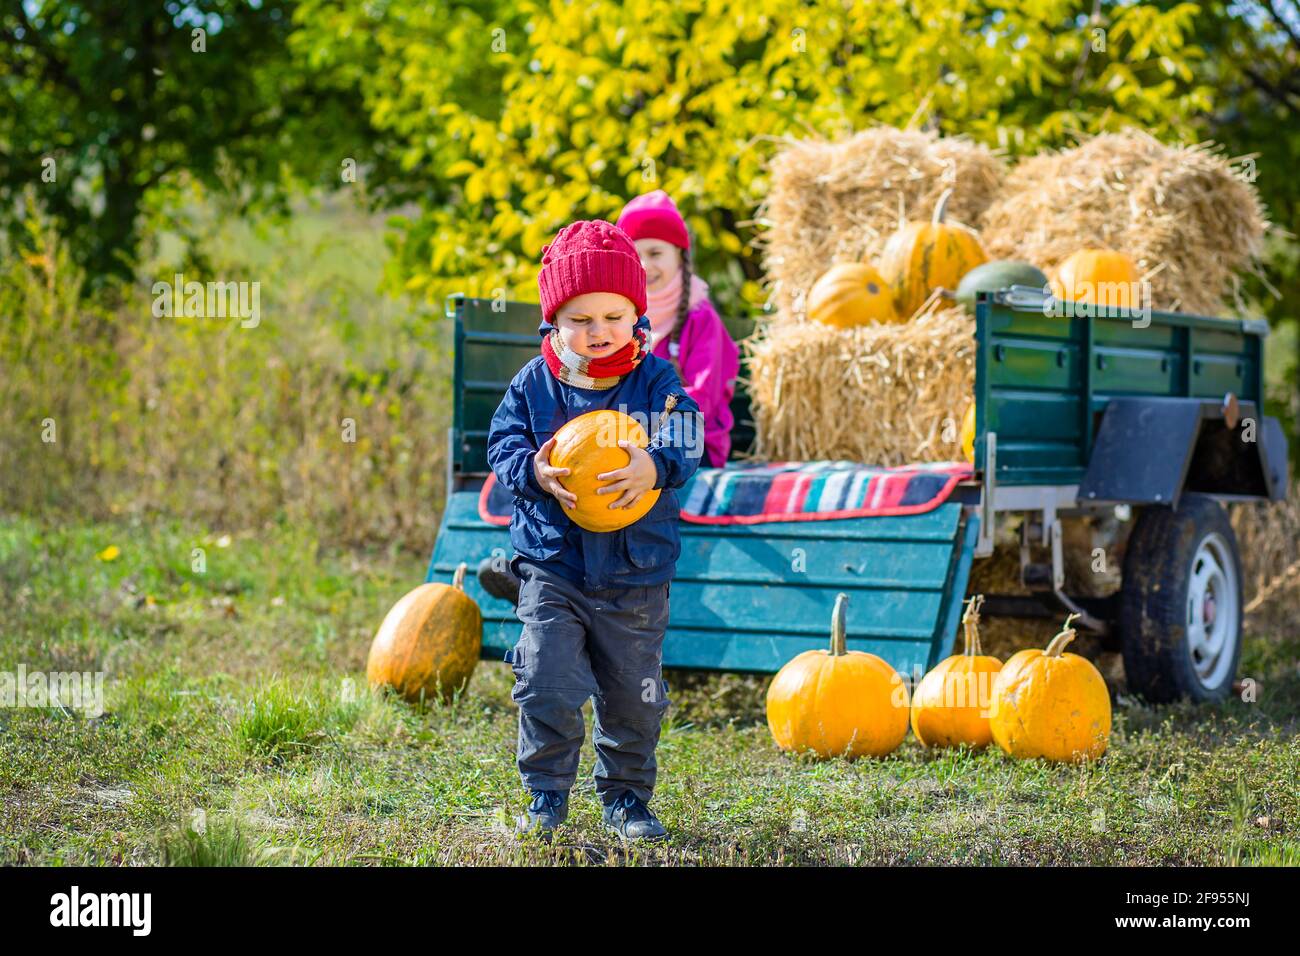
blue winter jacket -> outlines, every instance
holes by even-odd
[[[615,387],[598,391],[564,384],[554,376],[539,353],[515,375],[490,424],[486,457],[498,481],[515,495],[510,534],[516,557],[510,564],[517,573],[519,556],[543,563],[585,590],[650,586],[671,580],[680,551],[680,506],[673,490],[684,485],[699,466],[704,450],[703,419],[697,404],[688,396],[670,362],[650,354]],[[536,452],[564,423],[582,414],[607,407],[625,412],[647,426],[652,441],[648,450],[659,474],[654,487],[663,490],[651,510],[627,528],[611,532],[590,532],[572,523],[563,504],[538,486],[532,465]],[[670,393],[678,396],[674,412],[664,415],[665,403]],[[548,334],[554,326],[542,321],[538,334]]]

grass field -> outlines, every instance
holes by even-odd
[[[654,806],[672,832],[671,843],[630,854],[601,831],[596,797],[579,783],[568,827],[552,847],[508,836],[505,823],[525,803],[512,761],[515,721],[508,664],[481,662],[468,692],[453,704],[420,710],[367,693],[363,671],[369,640],[388,606],[424,574],[417,556],[330,550],[303,528],[274,527],[227,536],[181,525],[50,524],[11,516],[0,520],[0,671],[107,671],[104,714],[92,716],[56,708],[0,708],[0,863],[126,865],[173,863],[421,865],[481,863],[886,864],[1300,864],[1300,637],[1251,634],[1241,669],[1263,687],[1258,703],[1151,709],[1120,702],[1110,753],[1095,766],[1073,767],[1014,761],[997,753],[927,753],[911,738],[886,760],[812,762],[777,752],[763,723],[764,678],[670,673],[671,709],[659,749],[661,775]],[[587,744],[581,770],[589,777],[593,757]]]

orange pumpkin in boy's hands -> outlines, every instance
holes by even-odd
[[[564,510],[568,517],[585,530],[607,532],[627,527],[642,517],[653,507],[660,494],[658,489],[647,490],[636,503],[629,507],[609,508],[618,495],[598,495],[595,490],[608,482],[598,480],[597,475],[627,467],[631,460],[631,455],[617,444],[622,440],[630,441],[640,448],[648,447],[649,438],[640,424],[629,415],[610,409],[601,409],[577,417],[568,422],[555,433],[555,443],[550,454],[551,466],[568,469],[569,473],[559,478],[563,487],[577,496],[577,507]]]

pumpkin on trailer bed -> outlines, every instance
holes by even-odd
[[[817,280],[809,294],[807,302],[807,314],[810,319],[836,328],[851,328],[875,323],[894,323],[901,320],[894,307],[892,294],[886,282],[877,270],[864,263],[842,263],[833,266]]]
[[[951,656],[941,662],[920,681],[913,695],[910,726],[918,740],[927,747],[945,747],[963,745],[981,749],[992,740],[989,717],[993,681],[1003,665],[996,657],[982,655],[978,628],[979,610],[983,602],[983,595],[975,595],[969,600],[962,618],[965,642],[963,654]]]
[[[645,449],[649,443],[649,437],[635,418],[613,409],[600,409],[579,416],[564,424],[555,434],[555,443],[549,456],[552,466],[570,469],[568,474],[560,477],[561,484],[578,498],[575,509],[564,508],[564,514],[581,527],[592,532],[611,532],[630,525],[647,513],[659,498],[660,490],[648,490],[632,508],[609,508],[619,494],[597,494],[596,489],[610,482],[597,480],[597,475],[625,467],[630,463],[630,453],[617,445],[619,440],[628,440]]]
[[[910,319],[936,289],[954,289],[969,271],[988,260],[976,231],[962,225],[945,222],[945,210],[952,191],[948,188],[938,199],[931,222],[909,221],[889,238],[880,257],[879,270],[891,289],[900,319]]]
[[[766,696],[766,712],[770,731],[779,748],[793,752],[811,752],[822,757],[884,756],[895,750],[906,736],[910,703],[906,685],[893,667],[874,654],[846,650],[845,609],[848,597],[841,592],[836,598],[832,618],[831,650],[807,650],[786,663],[773,679]]]
[[[463,562],[457,568],[451,585],[436,582],[424,583],[403,596],[386,615],[371,645],[367,666],[367,680],[372,687],[390,687],[411,702],[438,696],[445,701],[467,685],[479,658],[482,635],[482,620],[479,606],[462,589],[467,566]]]
[[[1015,758],[1042,757],[1053,761],[1074,762],[1098,758],[1106,752],[1111,726],[1111,703],[1105,681],[1093,664],[1084,657],[1063,651],[1077,632],[1069,625],[1077,615],[1072,614],[1044,651],[1029,649],[1017,652],[1003,666],[994,683],[990,730],[1000,748]]]
[[[1110,307],[1128,308],[1140,305],[1137,285],[1140,279],[1136,264],[1125,253],[1103,248],[1086,248],[1077,251],[1064,260],[1056,270],[1056,278],[1051,285],[1053,296],[1064,301],[1083,302]]]
[[[963,416],[959,439],[963,456],[967,462],[974,464],[974,445],[976,434],[976,405],[972,399]]]

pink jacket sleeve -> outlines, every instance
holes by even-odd
[[[735,390],[735,380],[739,372],[739,350],[712,304],[705,298],[691,310],[682,332],[679,360],[686,390],[699,406],[705,422],[706,465],[720,466],[726,459],[730,449],[730,433],[734,423],[730,406]]]

